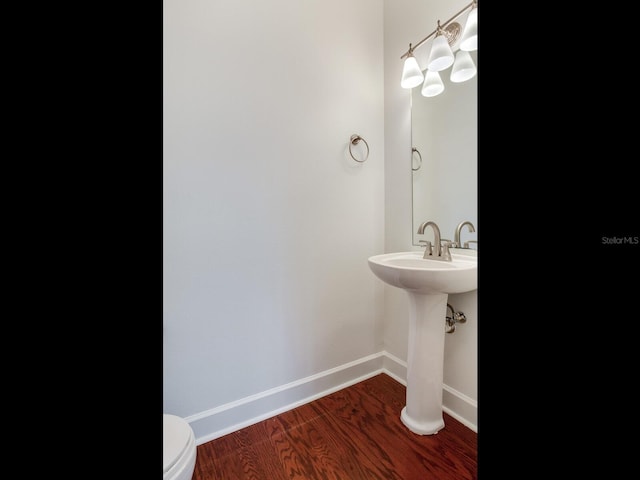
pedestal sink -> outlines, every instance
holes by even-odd
[[[401,412],[401,420],[412,432],[422,435],[434,434],[444,427],[444,421],[442,413],[442,390],[447,300],[449,294],[462,293],[477,289],[477,260],[476,251],[451,254],[452,261],[423,259],[423,252],[411,251],[376,255],[368,258],[368,263],[370,268],[377,277],[389,285],[405,290],[409,297],[409,317],[406,405]]]

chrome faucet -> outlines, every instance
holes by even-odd
[[[447,241],[442,244],[440,230],[436,223],[431,221],[427,221],[422,223],[419,227],[417,233],[422,235],[428,226],[432,227],[434,234],[434,243],[432,247],[431,242],[427,241],[425,251],[423,257],[425,259],[434,259],[438,260],[451,261],[451,256],[449,250],[450,241]]]
[[[462,222],[456,227],[454,239],[454,246],[461,248],[462,246],[460,239],[461,231],[464,226],[468,226],[468,231],[471,232],[475,232],[475,229],[473,225],[470,221],[465,221],[463,222]],[[465,247],[463,248],[468,248],[468,242],[465,242]]]

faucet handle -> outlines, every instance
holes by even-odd
[[[477,251],[477,247],[478,241],[474,240],[470,240],[464,243],[464,247],[465,249],[469,249],[470,248],[469,245],[471,243],[475,243],[476,245],[476,249]]]
[[[425,259],[431,256],[432,254],[432,246],[430,241],[420,240],[419,242],[420,244],[424,244],[425,248],[425,251],[423,257]]]
[[[447,243],[449,248],[455,248],[458,246],[456,242],[448,239],[441,239],[441,242],[444,247],[445,242],[446,243]]]
[[[441,254],[442,259],[446,261],[451,261],[451,255],[449,249],[451,247],[454,242],[445,239],[442,243]]]

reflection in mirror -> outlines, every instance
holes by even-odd
[[[425,221],[433,221],[438,224],[443,238],[453,241],[456,228],[461,222],[470,221],[475,227],[475,232],[470,232],[465,228],[462,234],[462,243],[470,242],[470,248],[478,248],[477,239],[478,226],[477,217],[477,74],[472,78],[460,83],[450,82],[450,70],[445,70],[441,75],[445,90],[435,97],[423,97],[420,87],[413,88],[411,95],[412,144],[411,152],[413,217],[412,233],[413,245],[419,245],[420,240],[434,241],[430,236],[417,234],[418,226]],[[472,51],[471,56],[477,67],[477,51]]]

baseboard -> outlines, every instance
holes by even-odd
[[[391,354],[389,352],[383,351],[383,371],[387,374],[406,387],[407,367],[407,363]]]
[[[302,405],[384,372],[406,387],[406,362],[385,351],[381,351],[335,368],[208,410],[185,418],[194,431],[197,446]],[[477,406],[475,401],[445,385],[443,395],[443,410],[477,433]]]
[[[382,373],[383,351],[329,370],[238,400],[192,416],[185,418],[192,428],[196,438],[196,444],[200,445],[209,441],[297,407]]]
[[[477,433],[477,402],[471,398],[445,384],[443,387],[443,411],[450,415],[473,431]]]

